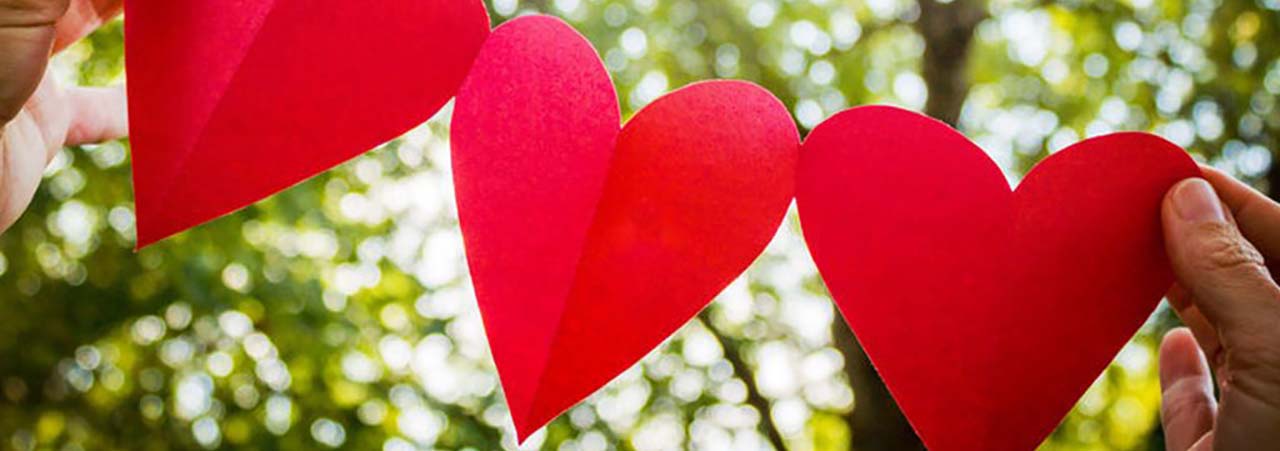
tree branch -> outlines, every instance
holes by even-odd
[[[760,425],[761,431],[769,441],[773,448],[779,451],[784,451],[788,449],[771,414],[771,403],[759,391],[752,368],[746,363],[741,351],[741,343],[716,328],[709,314],[709,309],[704,309],[699,317],[709,330],[720,342],[723,349],[725,358],[729,361],[735,373],[744,383],[747,389],[747,403],[753,407],[760,413],[761,419]]]

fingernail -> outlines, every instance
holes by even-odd
[[[1225,215],[1222,209],[1221,203],[1215,192],[1209,183],[1203,179],[1195,178],[1180,183],[1176,188],[1172,198],[1176,212],[1183,220],[1191,222],[1225,222]]]

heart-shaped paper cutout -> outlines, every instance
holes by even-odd
[[[1158,211],[1165,192],[1177,181],[1200,174],[1194,162],[1180,148],[1151,134],[1123,133],[1090,139],[1053,154],[1033,169],[1013,193],[998,167],[977,146],[941,122],[893,107],[860,107],[838,114],[815,128],[803,144],[797,184],[797,201],[805,239],[830,292],[890,390],[930,451],[1031,450],[1043,440],[1143,323],[1173,281],[1164,252]]]
[[[248,205],[351,158],[424,122],[454,95],[488,33],[488,17],[481,0],[381,0],[373,3],[341,0],[130,0],[126,5],[126,45],[135,192],[139,248]]]
[[[523,438],[627,369],[690,319],[755,259],[776,232],[792,197],[799,136],[784,106],[766,90],[741,81],[717,81],[694,84],[655,100],[620,129],[617,99],[608,75],[590,43],[559,19],[528,15],[495,28],[458,95],[452,126],[453,164],[459,215],[470,269],[489,341],[519,437]]]

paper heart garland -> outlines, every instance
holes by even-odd
[[[500,28],[487,43],[488,19],[481,2],[389,0],[376,7],[332,0],[269,0],[187,1],[135,0],[128,3],[127,42],[139,247],[252,203],[356,155],[430,117],[459,88],[483,42],[484,50],[461,92],[454,124],[454,160],[460,217],[478,299],[521,439],[634,363],[685,322],[750,263],[773,234],[791,196],[798,147],[795,128],[782,104],[761,88],[741,82],[698,83],[657,100],[620,130],[616,94],[592,47],[567,25],[548,17],[521,17]],[[981,449],[1030,449],[1044,437],[1144,319],[1171,281],[1159,239],[1157,204],[1174,181],[1199,174],[1192,162],[1175,146],[1146,134],[1121,134],[1085,141],[1047,159],[1013,193],[982,151],[940,123],[896,109],[871,106],[840,114],[820,126],[805,143],[798,195],[806,238],[833,295],[914,426],[934,451]]]
[[[126,2],[126,45],[135,192],[140,247],[245,206],[351,158],[427,120],[455,93],[489,30],[484,4],[477,0],[382,0],[374,3],[337,0],[132,0]]]
[[[893,107],[862,107],[839,114],[816,127],[803,144],[797,186],[797,201],[803,232],[814,259],[835,301],[911,423],[931,451],[988,450],[1031,450],[1044,439],[1146,319],[1173,281],[1163,249],[1159,210],[1164,193],[1177,181],[1200,174],[1194,162],[1178,147],[1150,134],[1122,133],[1082,141],[1043,160],[1012,193],[1002,172],[978,147],[941,122]]]
[[[773,236],[792,198],[799,136],[785,107],[767,91],[745,82],[717,81],[694,84],[653,101],[620,129],[616,92],[598,56],[587,40],[558,19],[529,15],[498,26],[485,44],[458,95],[452,126],[453,166],[459,214],[470,269],[489,341],[520,440],[639,360],[690,319],[754,260]]]

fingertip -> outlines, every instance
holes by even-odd
[[[1195,345],[1194,337],[1190,329],[1184,326],[1171,328],[1164,336],[1162,340],[1161,347],[1162,352],[1167,349],[1175,350],[1179,350],[1186,347]]]
[[[1212,216],[1213,209],[1206,205],[1206,196],[1212,197],[1216,201],[1216,196],[1211,185],[1202,177],[1190,177],[1179,181],[1169,188],[1166,192],[1161,205],[1161,217],[1167,245],[1172,253],[1176,253],[1179,249],[1191,224],[1202,221],[1205,216]]]
[[[1171,330],[1165,335],[1160,346],[1159,359],[1159,374],[1162,387],[1169,387],[1179,380],[1188,377],[1209,376],[1209,371],[1206,359],[1190,329],[1186,327],[1179,327]]]
[[[1179,197],[1184,196],[1189,187],[1194,189],[1194,185],[1205,184],[1204,180],[1198,177],[1192,177],[1181,180],[1168,189],[1162,202],[1161,209],[1161,219],[1167,256],[1176,273],[1194,259],[1186,254],[1191,243],[1194,230],[1185,218],[1179,203]],[[1192,287],[1184,285],[1182,288],[1187,291],[1191,291]],[[1184,297],[1172,299],[1180,302]]]
[[[67,96],[72,105],[72,115],[65,139],[67,145],[78,145],[96,143],[118,139],[128,135],[128,112],[126,91],[122,85],[103,88],[95,87],[75,87],[68,89]]]
[[[1164,336],[1161,345],[1162,349],[1167,346],[1178,346],[1178,341],[1192,338],[1190,329],[1186,327],[1176,327],[1169,330]]]
[[[1232,199],[1251,193],[1256,192],[1253,188],[1225,172],[1209,165],[1201,165],[1201,169],[1202,177],[1225,197]]]
[[[1183,184],[1187,183],[1191,180],[1197,179],[1199,177],[1193,177],[1179,180],[1167,190],[1162,202],[1162,215],[1166,221],[1166,222],[1171,219],[1176,219],[1176,210],[1174,207],[1174,195]]]
[[[1174,212],[1180,220],[1193,223],[1214,222],[1226,222],[1226,217],[1222,203],[1215,189],[1205,178],[1193,177],[1178,182],[1170,191],[1168,198],[1172,203]]]

